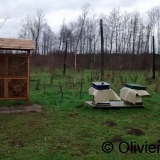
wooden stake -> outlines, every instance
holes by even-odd
[[[103,32],[103,21],[104,20],[100,19],[100,25],[101,39],[101,81],[104,81],[104,45]]]

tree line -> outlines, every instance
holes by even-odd
[[[22,20],[22,27],[19,33],[19,38],[23,38],[25,39],[29,38],[34,40],[36,47],[35,54],[40,54],[47,55],[51,53],[63,53],[66,49],[66,45],[68,53],[79,53],[83,54],[88,53],[100,53],[100,19],[103,19],[104,49],[105,53],[112,54],[112,53],[119,54],[135,54],[152,53],[152,36],[155,35],[155,43],[156,53],[160,54],[160,6],[155,7],[148,11],[144,14],[140,14],[138,10],[130,12],[123,11],[119,8],[113,8],[111,12],[108,15],[102,14],[99,15],[95,13],[90,4],[84,4],[81,10],[81,14],[76,20],[66,24],[65,21],[61,25],[58,33],[55,33],[47,23],[44,12],[41,10],[37,10],[36,14],[32,16],[28,15]]]

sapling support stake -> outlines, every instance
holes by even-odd
[[[83,78],[81,79],[80,88],[80,99],[82,95],[83,82]]]
[[[63,97],[63,93],[62,86],[59,80],[59,85],[60,89],[61,97],[60,103],[62,103]]]

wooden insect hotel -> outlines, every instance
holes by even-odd
[[[34,41],[30,40],[12,39],[4,38],[0,38],[0,87],[0,100],[27,100],[29,104],[29,99],[30,79],[30,51],[35,49]],[[12,51],[12,53],[5,53],[7,49]]]

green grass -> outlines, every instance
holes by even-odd
[[[149,80],[149,82],[144,80],[146,77],[145,72],[135,72],[131,71],[115,72],[114,83],[112,79],[107,79],[105,75],[105,81],[109,82],[114,90],[119,94],[119,90],[123,87],[120,80],[119,75],[126,79],[128,83],[133,83],[133,79],[134,75],[138,75],[137,83],[148,86],[148,91],[151,95],[151,98],[145,98],[144,101],[145,109],[125,109],[103,110],[96,110],[88,106],[84,106],[84,101],[93,99],[88,94],[88,90],[91,86],[91,81],[100,81],[94,78],[91,80],[87,79],[90,75],[90,70],[85,70],[84,73],[79,72],[77,76],[77,84],[73,86],[73,77],[72,75],[73,71],[67,71],[67,75],[63,76],[61,70],[57,70],[53,82],[53,86],[50,86],[50,77],[48,72],[41,72],[43,71],[35,72],[34,69],[31,73],[31,79],[40,79],[40,85],[39,90],[35,90],[36,82],[31,81],[30,99],[32,104],[38,104],[42,106],[43,110],[41,113],[33,113],[35,112],[16,114],[0,114],[0,159],[14,160],[26,160],[30,159],[35,160],[48,160],[89,159],[101,160],[106,159],[136,159],[140,160],[147,159],[159,159],[159,153],[131,153],[129,152],[125,154],[121,153],[118,149],[119,142],[115,142],[113,152],[109,153],[104,153],[101,147],[104,141],[109,141],[116,136],[120,136],[125,141],[129,143],[133,141],[140,145],[147,143],[148,144],[155,143],[160,137],[160,108],[159,93],[154,92],[156,81]],[[141,129],[145,134],[140,136],[132,135],[126,133],[126,128],[134,128]],[[10,106],[24,103],[24,101],[1,101],[0,106]],[[24,147],[20,147],[19,145],[11,145],[12,141],[19,139],[23,141]],[[110,127],[103,123],[107,121],[113,121],[116,125]],[[80,96],[80,84],[82,77],[84,80],[82,91],[82,96]],[[61,98],[59,83],[61,83],[63,91],[63,98],[60,104]],[[71,84],[68,80],[68,74],[71,78]]]

